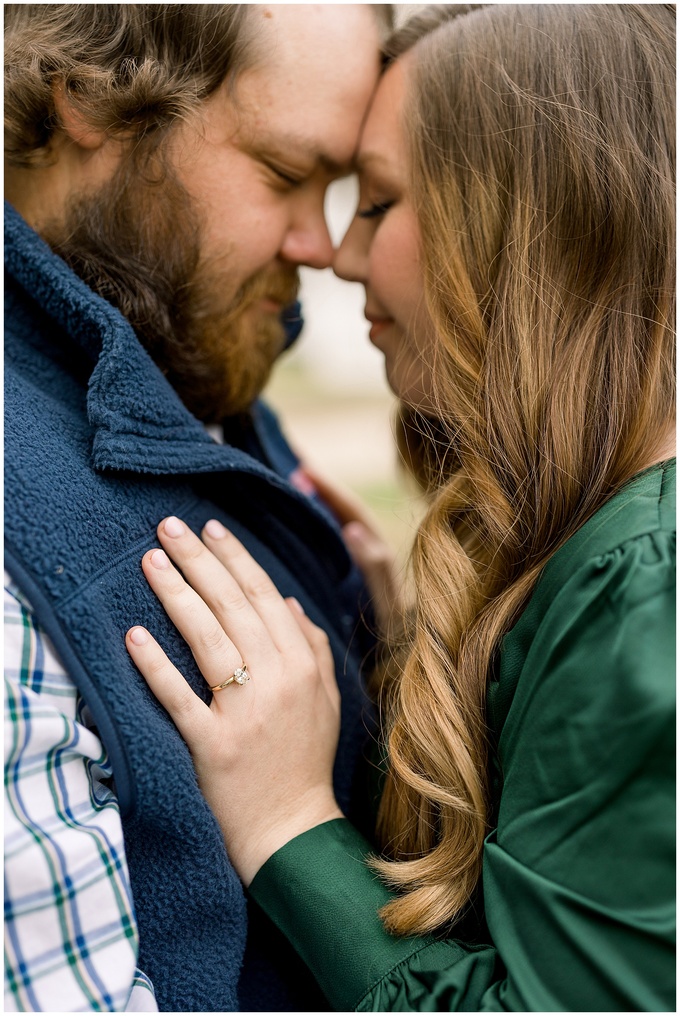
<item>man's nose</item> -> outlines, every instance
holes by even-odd
[[[321,215],[305,223],[293,224],[286,234],[281,249],[280,254],[283,259],[296,265],[303,265],[321,269],[331,266],[334,250],[325,220]]]
[[[367,244],[363,242],[362,233],[365,223],[355,217],[349,227],[333,259],[333,271],[340,278],[347,281],[365,283],[367,278],[368,256],[368,249]]]

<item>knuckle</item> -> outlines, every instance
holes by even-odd
[[[244,588],[247,596],[252,599],[272,599],[278,595],[278,591],[273,583],[266,575],[262,574],[250,580]]]
[[[172,711],[176,714],[188,715],[191,711],[193,707],[195,697],[189,685],[185,683],[184,687],[178,687],[174,693],[172,699]]]
[[[199,645],[204,649],[213,652],[226,648],[227,642],[226,636],[223,630],[217,624],[206,624],[199,629],[197,639]]]
[[[194,537],[193,539],[187,539],[183,548],[183,555],[187,561],[191,561],[192,562],[201,559],[207,552],[201,541]]]
[[[179,582],[171,592],[174,601],[169,605],[176,611],[180,611],[194,622],[197,612],[197,605],[195,596],[193,592],[181,578]]]
[[[193,597],[191,589],[180,573],[174,567],[168,570],[167,577],[164,578],[164,586],[159,595],[174,604],[185,605],[187,610],[191,610],[193,605]]]
[[[228,548],[231,559],[244,560],[252,560],[251,556],[245,547],[233,533],[228,530],[225,540],[225,544]]]
[[[148,661],[147,666],[149,674],[152,678],[163,677],[167,671],[167,661],[164,655],[157,654],[153,654]]]
[[[299,671],[301,681],[307,684],[315,683],[318,679],[319,675],[318,665],[316,660],[311,654],[300,662],[300,667]]]
[[[246,598],[240,588],[234,587],[220,588],[213,594],[212,601],[216,613],[231,614],[237,611],[240,611],[247,607],[248,603]]]
[[[157,580],[161,584],[162,595],[171,596],[179,596],[184,593],[186,586],[185,582],[180,574],[171,563],[167,570],[161,573]]]
[[[250,559],[242,545],[233,534],[227,532],[220,541],[219,546],[216,550],[216,554],[223,566],[229,569],[238,570],[242,568],[244,559]]]

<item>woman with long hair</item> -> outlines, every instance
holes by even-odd
[[[384,73],[365,125],[359,155],[360,207],[335,261],[338,275],[365,283],[372,340],[385,355],[388,380],[401,401],[399,436],[404,459],[427,491],[427,510],[412,548],[413,604],[386,603],[370,532],[351,526],[351,550],[379,589],[386,643],[374,682],[380,709],[380,797],[375,842],[366,839],[338,810],[332,791],[333,759],[339,733],[338,695],[325,636],[293,601],[285,600],[231,534],[209,521],[200,539],[176,518],[160,523],[160,544],[142,561],[145,575],[195,654],[213,697],[209,705],[195,694],[146,630],[134,627],[126,640],[133,659],[189,744],[199,779],[244,884],[305,959],[335,1010],[663,1011],[674,1008],[674,227],[675,19],[671,5],[499,5],[425,8],[387,44]]]

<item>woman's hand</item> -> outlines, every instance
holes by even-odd
[[[387,636],[400,625],[403,613],[400,589],[395,566],[396,554],[380,533],[378,526],[363,503],[353,494],[328,480],[304,465],[302,469],[322,498],[331,509],[342,526],[342,535],[350,555],[362,573],[371,596],[375,616],[382,634]]]
[[[188,643],[202,673],[211,689],[222,683],[246,663],[250,681],[215,690],[209,707],[196,695],[153,638],[142,627],[131,628],[126,637],[128,651],[157,698],[170,714],[191,751],[202,790],[221,827],[230,857],[243,882],[248,885],[265,860],[291,838],[331,818],[342,817],[332,790],[332,772],[340,726],[340,700],[327,636],[306,617],[297,601],[283,599],[270,579],[235,537],[216,521],[207,522],[200,541],[178,518],[167,518],[159,526],[158,535],[164,550],[150,550],[142,560],[144,574],[169,616]],[[169,558],[181,569],[184,579]]]

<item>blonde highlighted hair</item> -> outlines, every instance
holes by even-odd
[[[447,926],[463,912],[479,881],[483,840],[489,828],[485,695],[503,637],[515,623],[550,556],[629,479],[658,456],[659,442],[674,422],[675,90],[674,10],[670,5],[547,5],[441,7],[423,14],[387,48],[388,60],[408,54],[409,100],[405,121],[412,159],[412,188],[421,230],[426,299],[436,333],[434,379],[437,419],[428,419],[404,407],[400,414],[402,452],[429,492],[429,505],[410,557],[418,596],[412,616],[381,687],[389,765],[378,826],[386,857],[374,864],[400,895],[382,911],[387,927],[398,933],[423,933]]]

